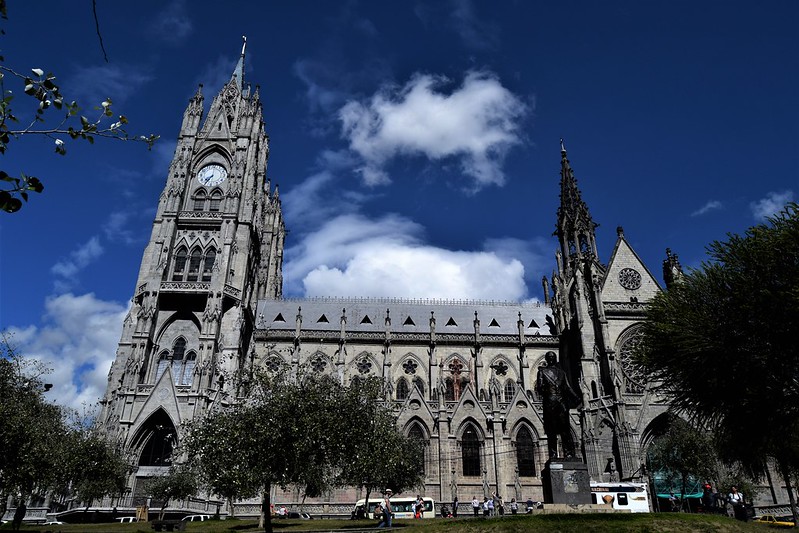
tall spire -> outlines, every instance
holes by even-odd
[[[561,182],[560,205],[557,212],[557,226],[556,235],[562,240],[564,257],[569,257],[578,252],[596,253],[594,242],[594,231],[597,226],[592,219],[587,206],[582,199],[573,170],[570,165],[564,143],[561,138]]]
[[[242,36],[243,43],[241,52],[240,57],[231,78],[231,81],[235,82],[239,89],[243,89],[244,63],[245,57],[246,43],[247,39],[246,36]]]

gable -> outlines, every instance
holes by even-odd
[[[661,289],[660,285],[623,236],[621,232],[617,241],[602,284],[602,297],[604,302],[626,302],[635,301],[643,303],[652,299]]]

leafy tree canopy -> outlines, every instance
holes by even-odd
[[[361,486],[366,478],[370,487],[391,483],[403,488],[418,481],[421,470],[418,452],[401,437],[387,409],[378,407],[380,387],[374,383],[364,386],[346,387],[332,376],[307,374],[297,377],[261,374],[254,377],[247,400],[227,409],[221,409],[189,425],[184,442],[184,453],[198,461],[201,477],[211,491],[230,499],[254,496],[260,490],[264,495],[263,509],[269,510],[269,489],[275,484],[286,490],[290,485],[301,487],[306,496],[319,496],[332,487],[355,480]],[[266,511],[264,528],[271,532],[271,516]],[[367,466],[361,471],[352,467],[355,462]],[[362,478],[363,471],[374,477]]]
[[[718,448],[728,462],[736,460],[751,473],[762,474],[767,457],[776,458],[785,479],[799,467],[799,348],[794,338],[799,326],[799,206],[793,202],[766,223],[752,227],[743,235],[729,235],[727,240],[712,243],[708,248],[710,259],[652,300],[637,360],[660,385],[661,391],[669,397],[674,408],[712,430],[720,440]]]

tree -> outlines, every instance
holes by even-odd
[[[120,450],[102,436],[94,427],[74,429],[66,443],[72,444],[63,450],[65,469],[67,486],[71,487],[73,495],[85,504],[87,508],[95,501],[108,495],[119,494],[124,492],[129,471],[129,466],[124,456]]]
[[[795,522],[799,523],[790,475],[799,468],[799,348],[794,337],[799,328],[799,205],[792,203],[766,223],[749,228],[743,236],[730,234],[727,240],[714,242],[708,248],[710,259],[651,301],[637,360],[659,384],[660,389],[671,401],[673,408],[712,430],[721,444],[718,448],[724,461],[738,461],[753,476],[763,475],[769,457],[774,459],[786,484]]]
[[[171,466],[168,473],[153,480],[148,485],[150,493],[154,500],[160,501],[161,505],[159,516],[159,520],[163,520],[165,508],[168,506],[171,500],[180,499],[184,500],[198,493],[199,489],[198,476],[196,471],[188,464],[181,464]]]
[[[29,75],[2,64],[4,58],[0,55],[0,154],[5,154],[11,141],[30,135],[44,136],[53,140],[55,152],[61,155],[66,155],[66,140],[84,140],[93,145],[95,138],[106,138],[124,141],[144,142],[149,149],[160,136],[152,135],[147,136],[130,134],[126,131],[127,119],[124,115],[118,115],[115,120],[111,99],[107,98],[94,109],[94,115],[91,119],[81,113],[81,108],[77,102],[68,100],[62,93],[60,85],[56,81],[56,76],[40,68],[32,68]],[[18,178],[0,169],[0,180],[4,188],[0,190],[0,210],[10,213],[18,211],[31,192],[41,193],[44,187],[39,178],[22,173]],[[22,89],[21,93],[33,99],[30,108],[26,106],[18,113],[14,98],[16,93],[6,87],[7,76],[18,81]],[[7,19],[6,0],[0,0],[0,17]],[[60,115],[53,123],[47,124],[53,109]]]
[[[676,481],[681,488],[681,508],[685,507],[688,482],[692,476],[696,481],[715,478],[716,470],[717,456],[714,451],[714,444],[707,432],[693,426],[679,417],[672,415],[669,419],[667,432],[662,436],[656,439],[648,453],[651,471],[661,474],[672,487]]]
[[[3,452],[0,456],[0,511],[5,512],[7,498],[10,494],[25,499],[39,486],[49,487],[56,482],[56,476],[63,455],[59,452],[68,433],[64,423],[65,417],[62,409],[45,401],[43,393],[51,387],[44,383],[43,377],[50,371],[38,361],[23,358],[17,354],[6,334],[2,334],[0,344],[3,353],[0,359],[0,448]]]
[[[375,407],[379,400],[376,385],[370,384],[368,389],[344,386],[330,375],[302,374],[298,377],[260,374],[254,377],[247,400],[229,408],[210,413],[205,419],[194,422],[187,428],[182,450],[190,457],[197,457],[201,476],[212,492],[222,495],[232,503],[233,498],[251,497],[262,492],[263,529],[271,533],[270,490],[275,484],[285,490],[290,486],[300,487],[305,496],[320,496],[328,489],[351,481],[371,487],[392,484],[399,490],[417,484],[421,470],[419,460],[421,456],[414,444],[400,435],[388,410]]]
[[[65,495],[70,494],[89,504],[95,499],[124,489],[128,466],[121,453],[97,433],[94,428],[69,410],[46,401],[45,393],[52,385],[45,383],[43,377],[51,371],[40,361],[23,357],[17,353],[6,334],[1,334],[0,341],[3,353],[0,359],[0,448],[3,452],[0,456],[0,510],[4,514],[8,496],[12,495],[24,501],[34,493],[56,492]]]
[[[348,390],[346,405],[341,407],[343,411],[351,414],[350,419],[354,430],[348,439],[351,444],[349,451],[351,456],[344,464],[339,474],[339,480],[341,484],[364,488],[366,492],[365,496],[367,503],[373,489],[390,488],[398,493],[423,484],[423,451],[418,441],[407,437],[399,432],[393,414],[381,401],[383,385],[381,380],[373,378],[355,382]]]

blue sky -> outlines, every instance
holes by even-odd
[[[96,34],[90,1],[56,3],[11,2],[0,43],[6,66],[22,71],[38,67],[56,74],[66,96],[90,108],[109,95],[137,133],[163,136],[151,153],[134,143],[69,144],[66,157],[56,155],[51,139],[28,137],[13,141],[2,161],[5,172],[38,175],[47,187],[17,214],[0,216],[0,328],[13,331],[21,353],[50,360],[54,369],[52,398],[74,407],[102,395],[185,106],[201,82],[208,103],[231,74],[245,34],[248,38],[245,81],[260,87],[271,151],[267,174],[279,187],[288,229],[284,294],[466,298],[514,300],[542,299],[540,278],[553,272],[556,243],[552,236],[559,193],[560,137],[564,138],[583,196],[595,220],[602,261],[608,261],[618,227],[659,280],[667,246],[689,267],[700,265],[709,242],[746,229],[799,196],[799,3],[718,1],[641,2],[415,1],[116,2],[99,0],[97,10],[109,63],[105,63]]]

